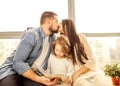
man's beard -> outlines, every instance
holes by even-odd
[[[50,29],[49,30],[51,34],[56,33],[58,33],[58,29],[54,30],[52,26],[48,28]]]

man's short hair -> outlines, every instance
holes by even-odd
[[[53,17],[58,15],[57,14],[51,11],[45,11],[41,16],[40,23],[41,25],[45,23],[46,18],[53,19],[51,18],[55,18]]]

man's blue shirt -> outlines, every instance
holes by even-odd
[[[43,41],[46,35],[42,29],[40,28],[33,28],[33,29],[26,31],[21,39],[21,40],[17,48],[6,60],[0,67],[0,79],[2,79],[7,76],[12,74],[16,74],[17,73],[21,75],[22,74],[31,68],[31,66],[33,63],[37,58],[40,54],[42,50],[42,47]],[[52,34],[49,39],[49,41],[50,45],[51,45],[55,38],[54,34],[53,36]],[[45,58],[48,58],[50,54],[51,50],[50,48],[47,54],[47,57]],[[46,64],[45,66],[47,66]]]

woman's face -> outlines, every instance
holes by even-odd
[[[67,28],[66,30],[66,24],[64,28],[62,25],[62,23],[60,23],[59,26],[59,30],[58,30],[61,34],[66,35],[67,35],[67,30],[66,32]]]
[[[57,30],[61,33],[63,33],[63,28],[62,23],[59,23],[59,30]]]

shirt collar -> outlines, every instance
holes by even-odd
[[[39,31],[43,39],[47,36],[46,35],[42,28],[40,27],[39,26]],[[53,34],[49,36],[50,38],[49,37],[50,41],[49,39],[50,42],[54,41],[55,37],[55,35]]]
[[[46,35],[42,28],[40,28],[40,32],[43,39],[47,36]]]

